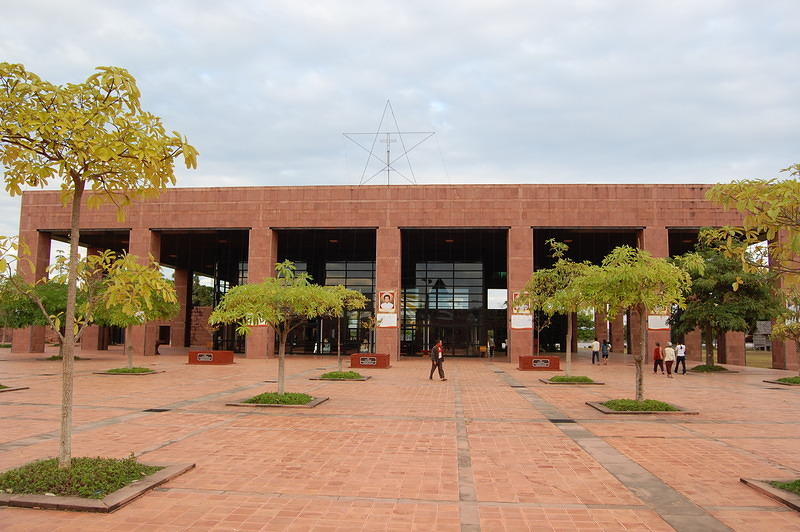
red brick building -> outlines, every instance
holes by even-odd
[[[81,243],[91,250],[107,248],[153,257],[172,269],[183,310],[173,322],[134,327],[132,342],[139,353],[151,354],[159,335],[174,346],[189,346],[192,328],[191,287],[193,273],[212,278],[216,295],[241,282],[257,282],[270,275],[277,260],[291,259],[319,283],[342,284],[365,292],[375,307],[336,324],[331,320],[310,324],[292,340],[292,352],[326,353],[339,336],[349,351],[365,348],[397,357],[422,353],[436,337],[443,337],[451,355],[480,356],[490,338],[513,361],[533,348],[533,331],[496,302],[521,289],[534,269],[549,266],[544,242],[552,237],[569,243],[574,258],[598,261],[617,244],[633,244],[661,257],[681,253],[693,247],[699,227],[737,223],[738,216],[704,200],[707,185],[515,185],[343,186],[207,188],[172,188],[157,198],[129,206],[125,222],[118,222],[113,208],[83,209]],[[51,240],[68,238],[69,210],[61,206],[58,191],[34,191],[23,194],[20,235],[30,245],[39,274],[48,267]],[[273,336],[268,329],[257,329],[244,341],[227,328],[216,332],[213,341],[219,347],[243,351],[248,357],[269,356],[273,351]],[[40,351],[43,345],[43,330],[34,328],[14,333],[14,351]],[[740,333],[726,334],[727,362],[745,364]],[[772,364],[779,368],[797,366],[797,357],[791,346],[775,345]],[[610,335],[617,349],[624,340],[620,316],[597,326],[600,337]],[[102,347],[103,332],[96,327],[83,338],[83,346]],[[385,320],[373,332],[363,326],[362,319],[376,310]],[[699,334],[686,337],[690,354],[699,354]],[[669,332],[654,330],[650,341],[665,340]],[[548,343],[561,336],[556,325]]]

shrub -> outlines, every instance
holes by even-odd
[[[253,397],[245,401],[245,403],[260,404],[275,404],[298,405],[303,405],[312,401],[314,397],[301,393],[287,393],[279,394],[275,392],[268,392]]]
[[[0,489],[10,493],[39,494],[51,493],[58,496],[73,496],[98,499],[163,468],[156,466],[149,466],[139,463],[132,455],[124,459],[102,458],[73,458],[70,469],[59,469],[57,458],[33,462],[0,474]]]
[[[619,411],[679,411],[679,409],[667,403],[661,401],[648,399],[638,401],[631,399],[616,399],[604,402],[603,405],[612,410]]]

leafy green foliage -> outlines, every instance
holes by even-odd
[[[129,374],[133,373],[135,374],[148,373],[152,373],[155,371],[150,368],[142,367],[125,367],[123,368],[116,368],[107,370],[107,373],[125,374]]]
[[[303,393],[280,393],[268,392],[253,397],[245,401],[245,403],[258,404],[275,404],[298,405],[302,405],[307,404],[313,400],[313,397]]]
[[[772,486],[781,489],[800,495],[800,479],[789,482],[773,481],[769,482]]]
[[[305,273],[296,274],[295,267],[291,261],[285,261],[276,265],[276,276],[257,284],[249,284],[237,286],[228,291],[209,317],[209,324],[232,323],[238,324],[237,333],[248,334],[253,325],[266,324],[274,328],[279,338],[279,354],[278,393],[284,393],[285,373],[285,351],[288,335],[306,320],[324,316],[341,316],[345,309],[363,308],[367,299],[359,292],[339,286],[319,286],[310,282],[310,277]]]
[[[800,377],[794,376],[796,377],[787,377],[776,379],[779,381],[784,383],[791,384],[800,385]]]
[[[361,374],[355,371],[335,371],[329,372],[322,375],[321,376],[322,379],[338,380],[345,379],[362,379],[363,377]]]
[[[131,483],[164,468],[155,466],[149,466],[138,463],[134,456],[124,459],[98,458],[74,458],[69,468],[60,469],[56,458],[34,462],[5,472],[0,475],[0,490],[16,494],[42,494],[51,493],[58,496],[72,496],[99,499]]]
[[[618,399],[602,402],[601,404],[612,410],[619,411],[679,411],[679,409],[667,403],[661,401],[648,399],[644,400]]]
[[[592,383],[596,381],[586,376],[572,376],[564,375],[562,376],[558,375],[556,376],[552,376],[549,380],[553,382],[569,382],[588,383]]]
[[[214,296],[214,291],[213,287],[200,284],[200,276],[196,274],[193,275],[192,294],[192,306],[209,307],[213,306]]]
[[[690,367],[690,371],[706,373],[721,372],[725,372],[730,370],[722,366],[711,364],[704,364],[702,365],[698,365],[691,368]]]

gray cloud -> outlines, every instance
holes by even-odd
[[[365,153],[342,137],[343,132],[375,130],[386,99],[390,98],[402,130],[436,130],[437,136],[411,153],[418,182],[717,182],[743,177],[771,176],[797,157],[796,126],[799,122],[800,48],[793,26],[800,12],[797,1],[722,1],[549,1],[441,2],[186,2],[29,2],[6,7],[0,50],[2,60],[22,63],[46,79],[60,83],[83,81],[96,65],[121,65],[137,76],[146,109],[162,117],[168,128],[182,131],[202,153],[198,171],[178,170],[179,186],[357,183],[364,167]],[[0,234],[16,230],[18,200],[1,198]]]

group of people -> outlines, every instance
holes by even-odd
[[[603,365],[607,365],[608,361],[609,353],[611,349],[611,345],[608,340],[604,339],[601,344],[595,336],[594,342],[593,340],[591,347],[592,353],[592,364],[594,365],[596,360],[599,365],[602,355],[602,361]]]
[[[673,348],[672,342],[667,342],[662,351],[660,342],[656,342],[653,354],[653,362],[654,360],[653,372],[657,375],[659,368],[664,375],[666,366],[666,374],[668,378],[672,378],[672,371],[673,363],[675,366],[675,373],[677,374],[682,364],[682,374],[686,375],[686,346],[680,342]]]

